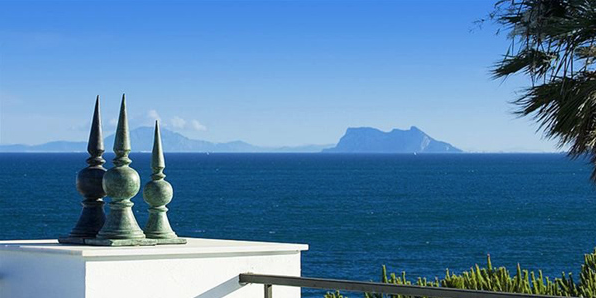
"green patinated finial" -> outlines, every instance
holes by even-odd
[[[85,240],[85,243],[93,245],[120,246],[143,245],[155,245],[156,241],[149,239],[145,239],[145,235],[139,226],[132,211],[132,206],[135,204],[130,201],[140,190],[140,178],[137,172],[128,166],[132,161],[127,157],[131,150],[126,110],[125,97],[123,95],[115,139],[114,146],[115,158],[112,160],[115,166],[107,171],[104,176],[102,182],[103,189],[111,199],[109,205],[110,211],[107,217],[104,225],[97,235],[96,239]]]
[[[78,172],[76,183],[77,189],[81,195],[85,197],[81,204],[83,206],[81,214],[76,225],[68,236],[59,238],[59,243],[82,244],[88,238],[94,238],[102,227],[105,220],[105,216],[103,208],[104,204],[103,199],[106,195],[102,187],[102,180],[106,170],[102,165],[106,162],[102,157],[104,150],[101,124],[99,94],[96,100],[89,138],[87,150],[90,156],[86,161],[89,166]]]
[[[154,141],[152,152],[151,168],[153,169],[152,179],[157,180],[165,178],[165,174],[162,173],[165,168],[165,160],[163,152],[162,145],[161,136],[159,126],[159,122],[156,120],[155,124]]]
[[[100,112],[100,98],[97,94],[95,105],[91,129],[88,142],[87,150],[93,160],[92,163],[88,161],[90,165],[103,165],[106,161],[101,157],[104,152],[104,147],[102,131]]]
[[[132,162],[128,157],[128,155],[131,150],[128,123],[127,118],[126,103],[125,94],[123,94],[121,104],[119,117],[114,142],[113,149],[117,156],[114,160],[114,164],[118,166],[128,165]]]
[[[143,190],[143,197],[150,207],[149,210],[149,218],[144,231],[147,237],[153,239],[157,240],[158,244],[182,244],[186,243],[186,239],[178,238],[170,225],[167,215],[168,208],[165,206],[173,199],[173,190],[171,184],[163,179],[167,176],[162,172],[165,168],[165,163],[158,120],[155,125],[154,144],[152,154],[151,167],[153,171],[151,176],[152,180],[146,184]]]

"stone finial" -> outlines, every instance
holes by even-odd
[[[178,238],[170,225],[167,215],[168,208],[166,206],[173,199],[173,192],[172,185],[163,179],[167,176],[162,172],[165,168],[165,161],[163,151],[158,120],[155,125],[154,143],[152,153],[151,167],[153,172],[151,176],[152,180],[146,184],[143,190],[143,197],[145,201],[150,206],[149,211],[149,218],[144,230],[146,237],[157,240],[158,244],[182,244],[186,243],[186,239]]]
[[[121,103],[119,116],[115,138],[113,146],[113,149],[117,156],[114,160],[115,165],[119,166],[128,165],[132,162],[128,157],[128,155],[131,149],[128,124],[126,107],[125,94],[123,94]],[[118,164],[115,163],[118,162]]]
[[[139,226],[132,211],[132,205],[131,198],[135,196],[140,189],[140,178],[137,172],[128,166],[131,162],[128,155],[131,150],[126,109],[125,95],[123,95],[118,123],[113,147],[116,157],[112,160],[115,166],[107,171],[104,176],[102,182],[103,188],[106,193],[111,199],[109,205],[110,211],[107,217],[104,225],[97,235],[96,239],[85,240],[85,244],[112,246],[155,245],[157,241],[145,239],[145,235]]]
[[[102,130],[100,112],[100,98],[97,94],[96,100],[92,123],[90,134],[89,136],[87,150],[91,157],[86,161],[90,166],[103,165],[106,161],[101,157],[104,152],[104,147]]]
[[[106,162],[102,157],[104,150],[101,123],[99,94],[96,100],[87,149],[90,156],[86,161],[89,166],[78,172],[76,183],[77,189],[81,195],[85,198],[82,202],[82,212],[76,225],[68,236],[59,238],[59,243],[83,244],[85,239],[95,237],[104,224],[105,219],[103,198],[106,194],[102,187],[102,180],[106,170],[102,165]]]

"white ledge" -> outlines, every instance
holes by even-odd
[[[190,256],[194,255],[211,254],[247,254],[270,253],[290,253],[308,250],[308,245],[304,244],[295,244],[264,242],[210,239],[196,238],[187,238],[188,244],[176,245],[142,246],[124,247],[114,247],[94,246],[72,245],[59,244],[56,239],[36,240],[18,240],[0,241],[0,251],[11,251],[56,254],[71,255],[85,257],[124,257],[128,256],[132,257],[155,256],[164,255],[162,256],[174,255],[179,257],[186,255]]]
[[[301,252],[308,249],[308,245],[264,242],[206,239],[186,238],[189,243],[181,245],[138,246],[128,247],[88,246],[59,244],[56,239],[46,240],[18,240],[0,241],[0,297],[21,298],[35,297],[54,298],[121,298],[140,297],[155,298],[159,297],[178,298],[262,298],[264,289],[260,284],[239,284],[239,274],[250,272],[261,274],[300,276]],[[273,290],[275,297],[300,298],[300,288],[280,286],[275,286]]]

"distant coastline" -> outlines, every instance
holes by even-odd
[[[464,151],[449,143],[435,139],[413,125],[409,130],[394,129],[388,132],[384,132],[375,128],[367,127],[348,128],[345,133],[336,144],[327,144],[321,145],[313,144],[298,146],[268,147],[253,145],[243,141],[234,141],[222,143],[215,143],[202,140],[191,139],[181,134],[162,128],[162,136],[165,152],[176,153],[313,153],[372,154],[427,154],[431,153],[440,154],[467,153],[560,153],[558,152],[506,151],[496,152],[484,152]],[[86,152],[87,142],[54,141],[37,145],[25,145],[21,144],[7,145],[0,145],[0,153],[12,152],[17,153],[69,153]],[[152,147],[153,128],[147,127],[140,127],[131,131],[132,152],[150,152]],[[104,141],[105,152],[110,152],[114,141],[114,135],[109,135]]]

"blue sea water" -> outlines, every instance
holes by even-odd
[[[542,269],[546,275],[558,276],[564,271],[578,272],[584,254],[592,251],[596,245],[596,192],[589,179],[591,168],[584,160],[573,161],[561,154],[354,155],[344,154],[166,154],[167,167],[165,172],[176,193],[168,215],[179,236],[306,243],[311,247],[302,257],[304,276],[378,281],[383,263],[393,272],[406,271],[411,278],[443,276],[446,268],[460,273],[476,263],[484,264],[488,253],[495,264],[513,268],[518,262],[530,269]],[[0,154],[0,239],[53,238],[69,232],[78,218],[80,197],[75,188],[75,173],[85,166],[86,154],[6,154]],[[132,166],[141,174],[143,184],[150,179],[149,154],[131,154]],[[139,194],[133,201],[138,221],[143,224],[147,218],[146,206]],[[303,297],[321,297],[321,291],[304,291]],[[111,155],[107,154],[107,167],[111,167]]]

